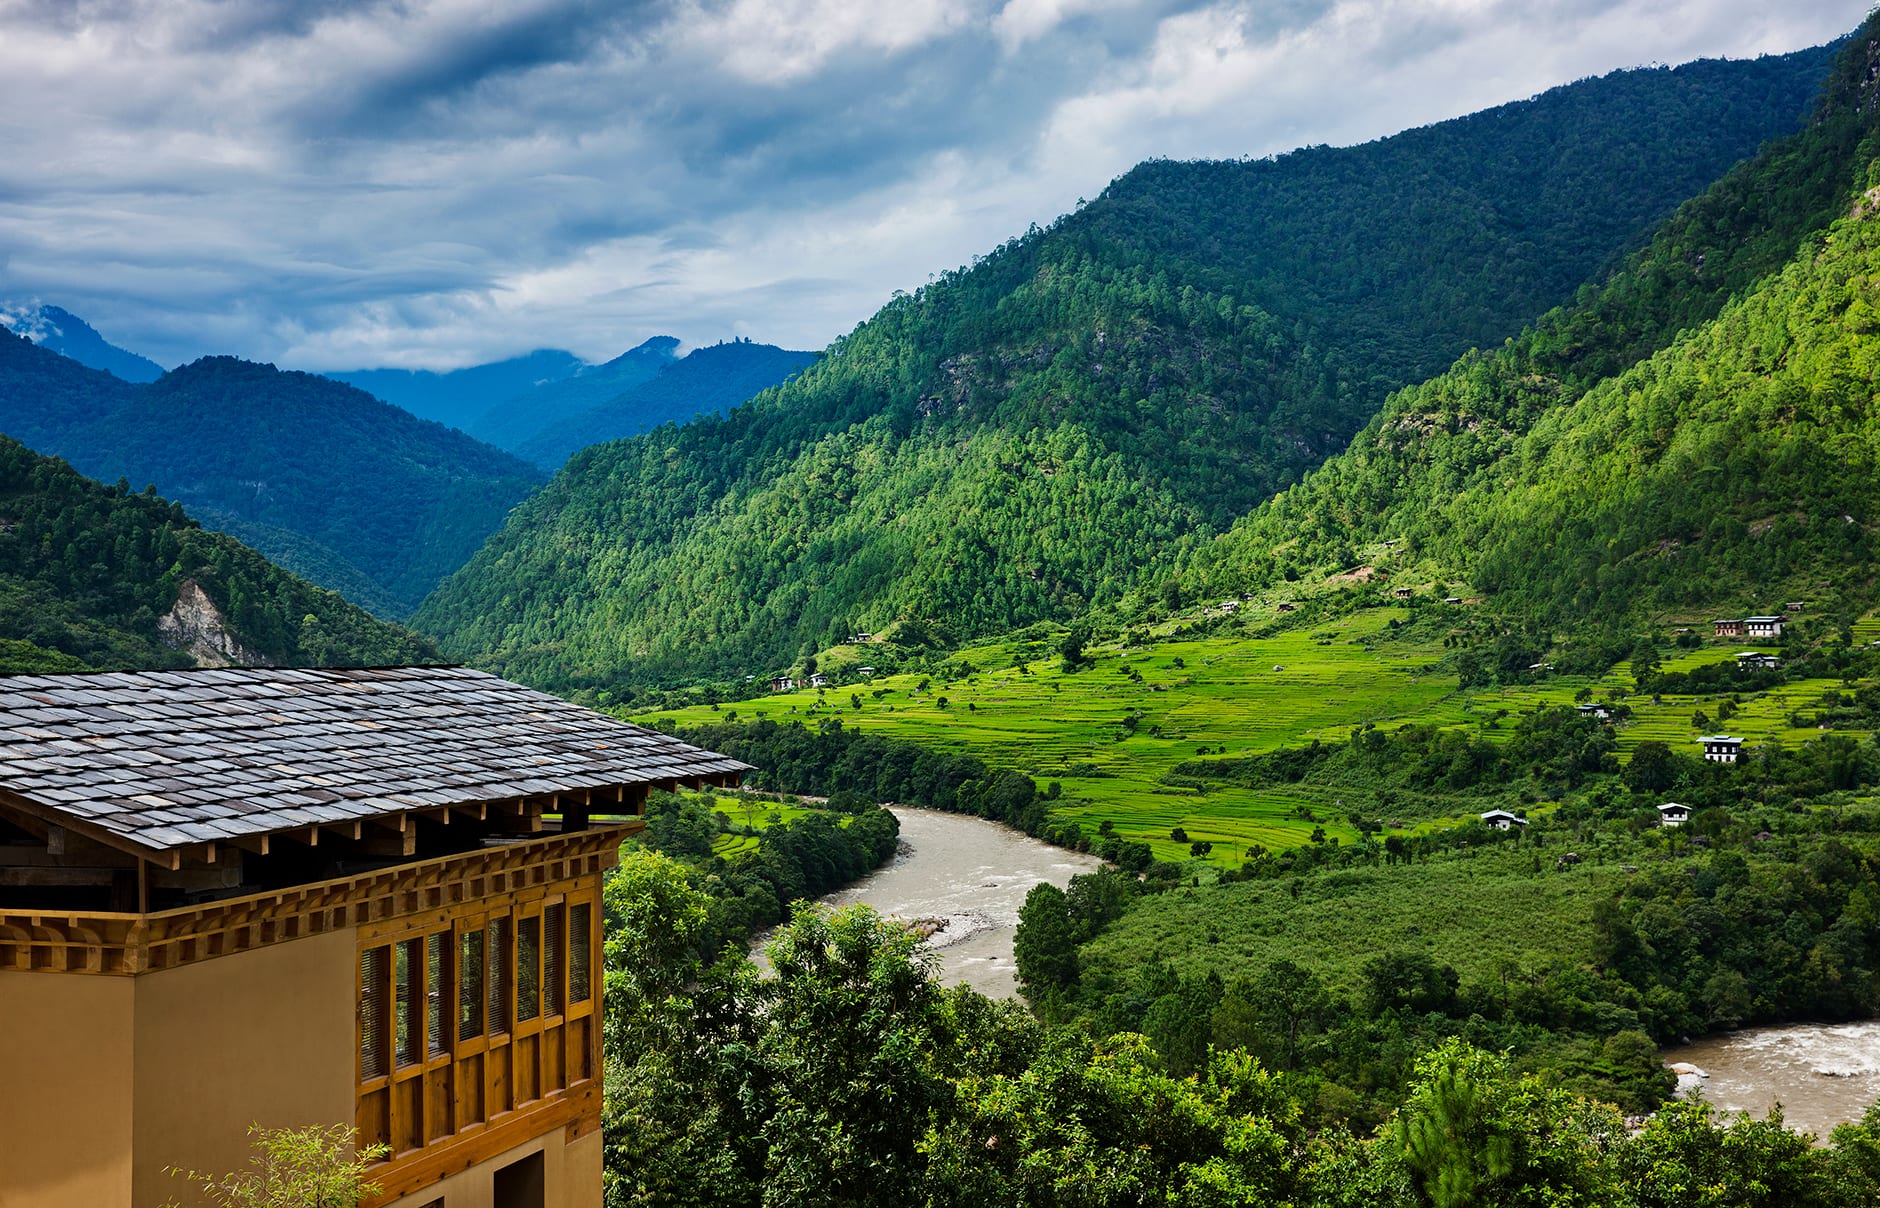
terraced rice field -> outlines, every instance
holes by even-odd
[[[963,650],[955,657],[979,670],[952,680],[920,674],[882,676],[862,685],[778,694],[714,710],[705,706],[636,718],[645,723],[706,724],[732,718],[811,722],[839,716],[844,725],[980,757],[992,766],[1016,768],[1063,787],[1058,815],[1080,821],[1088,832],[1107,820],[1126,838],[1150,842],[1161,859],[1186,858],[1187,846],[1168,837],[1173,828],[1214,844],[1212,861],[1236,864],[1254,844],[1274,850],[1306,842],[1316,823],[1298,815],[1303,806],[1317,810],[1328,835],[1349,843],[1357,837],[1325,790],[1255,790],[1225,786],[1202,792],[1163,779],[1196,755],[1256,753],[1314,740],[1339,741],[1358,725],[1415,723],[1477,728],[1490,739],[1506,738],[1513,726],[1496,714],[1572,703],[1584,688],[1598,701],[1634,687],[1629,664],[1598,677],[1552,677],[1532,685],[1462,691],[1453,672],[1434,667],[1445,653],[1438,643],[1398,639],[1389,624],[1410,615],[1402,608],[1379,608],[1268,637],[1157,638],[1146,646],[1107,645],[1090,649],[1094,665],[1066,674],[1056,656],[1021,658],[1019,642],[994,642]],[[1821,736],[1816,730],[1790,728],[1789,713],[1808,709],[1839,681],[1809,680],[1745,698],[1735,718],[1694,729],[1690,715],[1701,708],[1715,718],[1716,698],[1627,696],[1634,717],[1618,733],[1622,753],[1651,738],[1692,754],[1697,735],[1726,729],[1755,743],[1777,741],[1790,746]],[[1733,658],[1738,646],[1707,646],[1666,660],[1671,671]]]

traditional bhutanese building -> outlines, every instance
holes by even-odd
[[[370,1173],[396,1208],[598,1208],[601,1202],[601,881],[624,838],[639,830],[649,789],[738,782],[748,766],[475,670],[411,667],[357,670],[217,669],[0,678],[0,1206],[26,1208],[155,1208],[184,1191],[166,1167],[221,1173],[247,1166],[250,1128],[348,1124],[392,1153]]]
[[[1736,763],[1739,758],[1744,739],[1738,736],[1724,735],[1711,735],[1697,739],[1704,749],[1703,758],[1708,761],[1723,763]]]

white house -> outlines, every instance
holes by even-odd
[[[1787,618],[1783,615],[1778,615],[1749,617],[1744,622],[1746,636],[1754,638],[1781,638],[1783,630],[1783,625]]]
[[[1678,827],[1688,820],[1691,812],[1691,807],[1681,803],[1667,802],[1657,807],[1661,817],[1661,826],[1668,828]]]
[[[796,686],[795,680],[787,675],[780,675],[772,678],[771,683],[772,690],[776,692],[786,692],[794,690]]]
[[[1727,763],[1734,763],[1738,761],[1744,739],[1736,736],[1722,735],[1700,737],[1697,741],[1703,745],[1705,761]]]
[[[1517,826],[1524,827],[1529,824],[1527,820],[1505,810],[1495,809],[1479,815],[1480,819],[1488,826],[1496,830],[1507,831]]]
[[[827,686],[828,682],[827,676],[819,672],[811,675],[809,679],[810,686],[820,688]]]
[[[1752,669],[1773,669],[1780,666],[1780,659],[1774,655],[1764,652],[1746,651],[1738,653],[1735,657],[1739,666]]]

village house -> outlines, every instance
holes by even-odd
[[[1689,818],[1691,811],[1691,807],[1680,803],[1668,802],[1658,806],[1662,827],[1673,828],[1683,825]]]
[[[1804,610],[1806,601],[1792,601],[1785,603],[1784,608],[1786,612],[1799,612]]]
[[[1783,626],[1787,618],[1783,614],[1749,617],[1743,622],[1746,636],[1753,638],[1781,638],[1783,631]]]
[[[371,1168],[382,1208],[600,1208],[601,1182],[602,880],[625,838],[639,831],[649,790],[738,783],[748,766],[480,672],[447,666],[339,670],[219,669],[0,678],[0,1070],[0,1203],[38,1208],[155,1208],[184,1190],[167,1167],[218,1173],[248,1167],[250,1129],[344,1124],[391,1154]]]
[[[826,675],[820,672],[812,674],[809,678],[809,686],[817,688],[822,688],[827,686],[829,681]]]
[[[1723,735],[1704,736],[1696,740],[1704,747],[1704,759],[1711,762],[1728,763],[1737,763],[1744,739],[1736,736]]]
[[[1231,599],[1220,601],[1218,607],[1221,612],[1230,614],[1238,611],[1240,604],[1239,600]]]
[[[1296,604],[1289,602],[1280,602],[1277,606],[1276,610],[1280,612],[1290,612],[1296,610]]]
[[[790,675],[779,675],[772,678],[771,687],[774,692],[786,692],[793,691],[796,687],[796,681]]]
[[[871,679],[877,673],[877,669],[871,665],[857,667],[857,672],[863,679]]]
[[[1742,619],[1725,619],[1723,620],[1713,620],[1713,636],[1717,638],[1734,637],[1742,637],[1747,635],[1746,622]]]
[[[849,640],[850,644],[866,644],[874,641],[874,633],[858,631],[852,635]]]
[[[1507,832],[1517,826],[1524,827],[1528,825],[1528,820],[1505,810],[1495,809],[1479,815],[1480,819],[1491,828]]]
[[[1459,605],[1463,603],[1462,597],[1449,596],[1443,600],[1446,605]]]
[[[1411,588],[1407,587],[1400,587],[1393,590],[1392,594],[1395,599],[1404,600],[1412,598],[1413,592]]]
[[[1777,656],[1764,652],[1746,651],[1737,653],[1735,657],[1739,666],[1754,669],[1773,669],[1780,667],[1780,660]]]
[[[1601,720],[1608,720],[1611,716],[1610,706],[1594,703],[1583,703],[1575,706],[1576,711],[1584,716],[1591,716]]]

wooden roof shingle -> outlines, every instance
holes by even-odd
[[[750,766],[480,671],[457,667],[394,667],[361,669],[238,668],[0,677],[0,791],[154,851],[331,822],[559,792],[739,775]]]

